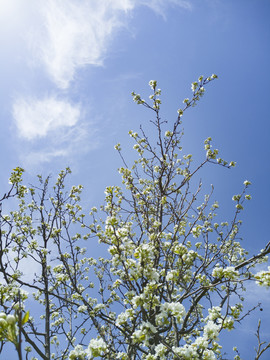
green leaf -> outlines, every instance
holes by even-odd
[[[22,320],[22,325],[23,325],[28,321],[29,317],[30,313],[29,315],[29,309],[25,314]]]

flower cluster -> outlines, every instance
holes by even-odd
[[[19,321],[19,319],[17,315],[8,314],[8,315],[4,312],[0,312],[0,340],[3,341],[8,341],[12,342],[17,347],[19,342],[18,337],[19,331],[18,326],[20,321],[20,326],[22,326],[27,323],[27,322],[29,318],[29,311],[25,313],[25,314]]]
[[[68,168],[60,173],[55,184],[49,189],[50,178],[38,177],[38,185],[28,189],[21,184],[22,169],[18,168],[12,173],[10,196],[18,196],[19,202],[17,210],[1,216],[1,231],[2,251],[0,255],[3,284],[0,284],[0,293],[4,311],[11,308],[7,313],[0,313],[0,340],[12,342],[18,346],[18,336],[23,325],[24,340],[34,345],[36,340],[39,346],[32,348],[44,358],[78,360],[90,360],[96,358],[126,360],[134,359],[151,360],[211,360],[223,358],[219,337],[221,332],[233,330],[235,322],[245,317],[243,303],[244,282],[255,279],[259,285],[270,286],[270,268],[252,275],[249,268],[265,260],[269,250],[268,246],[251,259],[241,245],[239,234],[242,222],[239,218],[244,202],[252,197],[245,192],[251,183],[246,180],[242,191],[232,197],[236,205],[231,220],[220,221],[220,207],[217,201],[212,201],[213,187],[207,195],[202,195],[203,184],[198,173],[207,164],[220,165],[227,168],[234,167],[236,162],[228,162],[218,157],[218,150],[212,148],[212,140],[209,136],[204,143],[206,157],[199,165],[190,153],[184,153],[182,147],[182,116],[203,97],[207,84],[218,76],[201,77],[191,84],[192,96],[184,99],[182,107],[173,123],[162,120],[160,115],[161,93],[156,80],[150,80],[151,94],[146,102],[139,94],[132,92],[133,100],[151,111],[153,131],[148,135],[142,127],[140,132],[129,131],[136,157],[132,166],[128,166],[122,152],[120,143],[114,145],[124,163],[119,169],[123,186],[108,186],[105,190],[105,200],[99,211],[95,206],[90,209],[90,220],[83,212],[80,200],[82,185],[72,186],[68,192],[65,188],[65,176],[71,172]],[[17,289],[25,285],[34,290],[33,297],[41,311],[39,321],[32,319],[28,323],[29,312],[22,314],[27,295]],[[26,258],[38,267],[37,274],[27,283],[21,271]],[[90,257],[92,248],[99,243],[103,249],[103,257],[96,259]],[[39,324],[47,329],[40,331]]]
[[[268,270],[260,271],[259,272],[255,274],[256,283],[261,286],[268,287],[270,287],[270,267],[269,265]]]
[[[82,345],[77,345],[69,354],[69,360],[85,360],[86,357],[90,360],[98,357],[104,355],[104,352],[105,354],[107,348],[106,344],[103,339],[99,338],[101,339],[91,339],[91,340],[87,349],[84,349]]]

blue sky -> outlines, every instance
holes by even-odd
[[[237,167],[231,171],[211,166],[203,174],[206,187],[213,182],[215,186],[215,197],[220,203],[225,216],[231,214],[233,207],[230,196],[241,191],[243,181],[248,178],[253,184],[251,191],[252,199],[243,216],[244,224],[243,231],[246,247],[253,253],[268,241],[269,208],[270,198],[268,177],[270,172],[269,151],[270,124],[269,120],[270,0],[46,0],[28,0],[27,5],[19,0],[0,0],[0,71],[1,75],[0,92],[0,137],[2,158],[0,184],[3,192],[8,188],[7,180],[12,169],[17,166],[25,167],[27,173],[26,178],[32,180],[36,173],[54,174],[66,166],[70,166],[73,171],[71,182],[84,184],[88,206],[99,205],[103,200],[105,186],[120,182],[116,169],[120,164],[117,154],[113,149],[114,144],[121,142],[128,158],[131,151],[128,130],[136,130],[142,122],[146,124],[151,114],[133,103],[130,93],[134,90],[146,98],[149,94],[148,81],[156,78],[162,91],[164,117],[172,123],[184,98],[191,95],[190,83],[202,74],[206,76],[216,73],[220,78],[208,86],[205,96],[197,107],[191,110],[185,118],[185,140],[186,152],[194,153],[198,160],[204,157],[203,140],[210,135],[224,158],[237,161]],[[256,292],[256,298],[268,299],[269,292],[250,289]],[[254,333],[247,325],[243,332]],[[242,335],[243,351],[245,346],[243,339],[251,339]],[[265,336],[270,337],[265,327]]]

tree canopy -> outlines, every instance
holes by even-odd
[[[105,203],[98,209],[93,206],[89,216],[85,214],[81,202],[82,185],[66,188],[66,178],[71,172],[69,168],[62,170],[53,185],[51,177],[38,176],[36,185],[27,186],[23,184],[23,169],[17,168],[11,173],[9,191],[2,196],[0,218],[0,272],[1,276],[0,295],[0,353],[8,341],[13,343],[19,359],[65,359],[76,360],[95,359],[144,360],[226,359],[225,351],[219,339],[220,332],[231,330],[259,305],[255,304],[252,309],[244,310],[245,284],[250,281],[268,287],[270,283],[270,269],[256,273],[255,265],[266,262],[270,249],[270,243],[251,257],[243,247],[240,234],[244,204],[252,198],[247,192],[251,183],[245,179],[241,192],[231,197],[236,206],[229,221],[220,221],[218,202],[212,200],[213,186],[208,194],[202,194],[202,181],[198,175],[206,165],[234,168],[235,162],[221,159],[209,136],[204,142],[205,159],[198,165],[194,165],[192,154],[186,154],[182,146],[183,129],[182,122],[185,112],[197,104],[204,94],[206,85],[216,79],[216,74],[206,78],[202,76],[191,85],[192,97],[184,99],[182,108],[178,109],[175,122],[165,121],[160,117],[161,91],[154,80],[150,81],[151,94],[146,102],[138,93],[131,93],[135,102],[152,112],[152,133],[147,135],[142,125],[139,131],[129,131],[138,157],[130,167],[119,143],[115,146],[124,164],[119,169],[123,186],[108,186],[105,191]],[[258,360],[270,345],[260,339],[260,322],[257,329],[258,345],[253,357]],[[90,252],[96,239],[103,246],[104,256],[96,260]],[[24,276],[25,266],[33,267],[33,277]],[[15,209],[5,214],[5,204],[11,202]],[[242,359],[236,343],[234,359]]]

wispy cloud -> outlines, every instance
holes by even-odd
[[[48,136],[30,141],[22,138],[19,142],[17,146],[20,150],[20,165],[29,170],[30,169],[35,172],[42,171],[44,165],[52,162],[62,168],[64,163],[69,162],[65,165],[72,166],[73,170],[77,166],[79,158],[90,151],[100,147],[100,134],[98,126],[96,122],[92,122],[81,120],[74,126],[57,128],[54,130],[50,130],[50,136]]]
[[[163,16],[169,6],[180,6],[186,9],[191,9],[190,1],[186,0],[108,0],[104,1],[74,0],[48,0],[45,2],[41,2],[41,21],[44,25],[42,35],[44,39],[40,40],[41,33],[37,33],[38,37],[36,40],[39,49],[34,49],[35,53],[40,57],[41,62],[45,67],[52,81],[61,89],[67,89],[74,78],[77,69],[87,65],[101,66],[107,53],[112,38],[120,28],[127,26],[127,17],[137,6],[146,6]]]
[[[41,60],[45,66],[50,77],[59,88],[66,89],[74,78],[75,73],[77,69],[86,65],[94,65],[98,66],[102,65],[110,39],[117,29],[123,25],[124,21],[123,15],[129,10],[133,8],[131,1],[116,0],[102,1],[96,1],[80,0],[80,2],[72,0],[50,0],[43,3],[42,10],[46,30],[44,42],[39,42]]]
[[[169,7],[176,6],[181,7],[187,10],[191,10],[192,8],[192,4],[190,0],[143,0],[139,0],[139,3],[146,6],[150,8],[157,13],[163,16],[164,17],[166,17],[166,12]],[[134,1],[136,4],[136,0]]]
[[[83,113],[79,105],[73,105],[67,100],[60,100],[56,97],[47,97],[41,100],[29,97],[17,99],[13,107],[13,115],[15,122],[17,132],[20,139],[18,146],[22,155],[20,159],[23,165],[28,168],[35,168],[41,164],[63,158],[69,158],[70,163],[79,153],[81,155],[88,151],[97,147],[99,143],[99,138],[97,132],[97,125],[92,121],[85,121]]]
[[[58,129],[64,127],[72,127],[78,122],[80,115],[80,109],[78,105],[74,106],[67,101],[63,100],[58,100],[54,97],[48,97],[42,100],[28,97],[29,98],[21,98],[17,99],[13,106],[13,115],[18,133],[20,137],[30,140],[37,138],[44,137]]]

